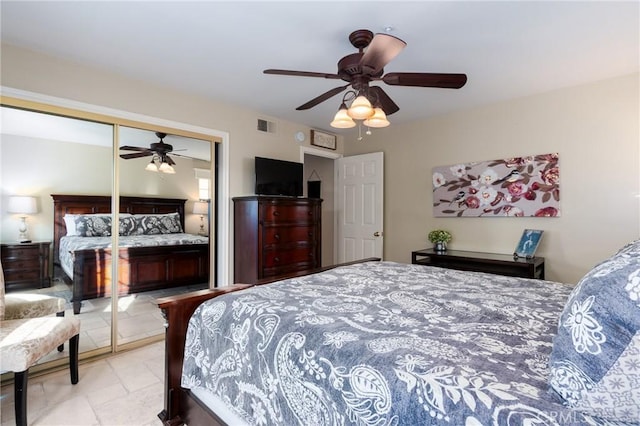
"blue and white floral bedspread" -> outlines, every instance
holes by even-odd
[[[182,379],[183,388],[203,387],[220,397],[240,417],[255,425],[429,425],[508,425],[601,424],[597,421],[561,406],[559,398],[548,391],[548,358],[560,313],[572,287],[556,283],[387,262],[371,262],[256,287],[212,299],[199,307],[189,322]]]

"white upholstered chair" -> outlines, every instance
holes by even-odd
[[[57,314],[64,311],[64,301],[60,307],[58,298],[35,298],[31,307],[27,306],[28,297],[16,297],[12,295],[5,295],[4,278],[0,262],[0,372],[14,371],[15,419],[18,426],[27,425],[27,392],[28,370],[33,364],[69,339],[70,367],[71,384],[76,384],[78,380],[78,350],[80,322],[76,316],[43,316],[16,318],[19,313],[35,315],[45,312]],[[4,303],[10,301],[10,306]]]
[[[64,316],[66,302],[64,298],[55,297],[33,293],[10,293],[5,295],[5,307],[4,320],[32,318],[40,317],[55,314],[59,316]]]
[[[58,316],[64,316],[66,300],[62,298],[33,293],[12,293],[8,294],[4,294],[4,318],[0,318],[5,320],[35,318],[55,314]],[[57,347],[61,353],[64,349],[64,343]],[[0,291],[4,292],[4,281]],[[2,272],[0,264],[0,274]]]

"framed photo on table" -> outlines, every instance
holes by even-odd
[[[316,130],[311,130],[311,139],[310,143],[313,145],[329,149],[336,150],[337,139],[336,135],[331,134],[323,132]]]
[[[536,251],[541,239],[543,232],[542,230],[525,229],[517,246],[513,254],[514,258],[523,258],[530,259],[534,257]]]

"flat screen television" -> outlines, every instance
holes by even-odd
[[[302,163],[259,157],[255,157],[255,193],[258,195],[272,195],[281,196],[298,197],[303,195],[303,165]]]

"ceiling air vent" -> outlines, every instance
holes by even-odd
[[[257,130],[261,132],[270,133],[275,133],[276,131],[276,124],[273,122],[268,121],[263,119],[258,119],[257,122]]]

